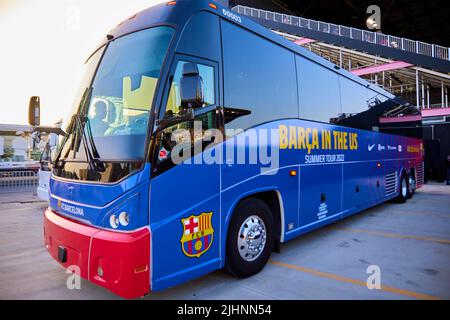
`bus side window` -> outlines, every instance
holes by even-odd
[[[209,134],[208,130],[217,128],[216,114],[216,110],[211,110],[195,117],[195,121],[186,121],[167,128],[160,132],[158,138],[157,163],[174,162],[165,160],[172,159],[172,152],[177,144],[191,145],[192,149],[187,154],[187,158],[194,156],[194,144],[199,143],[203,143],[202,152],[214,139],[208,139],[204,142],[199,141]],[[174,73],[170,78],[170,85],[167,98],[166,106],[163,117],[168,118],[179,115],[181,110],[180,80],[182,76],[183,65],[188,61],[178,61]],[[204,101],[203,108],[216,104],[215,81],[214,67],[207,65],[196,63],[203,85],[203,91]],[[197,122],[196,127],[193,122]],[[199,133],[197,129],[201,129]],[[200,151],[197,147],[196,151]]]
[[[164,116],[165,117],[170,117],[179,113],[181,105],[180,86],[180,81],[182,74],[183,65],[188,62],[184,61],[178,61],[174,74],[171,78],[171,83]],[[204,107],[215,104],[215,94],[214,71],[213,67],[197,63],[197,67],[199,71],[201,77],[203,81]]]

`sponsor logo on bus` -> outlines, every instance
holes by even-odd
[[[408,145],[407,148],[407,152],[410,153],[419,153],[420,151],[420,147],[417,145]]]
[[[61,209],[75,215],[84,216],[84,213],[83,208],[82,208],[72,205],[62,202],[59,198],[57,204],[59,210],[60,209]]]
[[[203,125],[201,121],[194,121],[193,129],[187,129],[179,128],[171,132],[170,139],[176,144],[170,151],[161,146],[158,155],[158,160],[162,161],[169,158],[175,164],[224,164],[224,158],[227,166],[235,164],[260,164],[261,174],[272,175],[278,173],[279,163],[279,150],[305,150],[304,163],[309,164],[345,162],[345,152],[319,154],[315,151],[357,151],[359,147],[358,138],[358,133],[349,131],[280,124],[277,128],[239,129],[227,129],[225,135],[218,129],[203,130]],[[225,149],[218,148],[214,146],[223,141],[227,141]],[[255,148],[243,148],[247,145],[258,146]],[[378,145],[378,151],[386,147]],[[193,135],[194,143],[193,148],[191,141]],[[374,146],[369,145],[369,149],[374,148]],[[193,156],[201,153],[201,156]]]
[[[358,150],[358,134],[356,133],[344,131],[313,128],[298,126],[293,126],[279,125],[279,149],[301,149],[306,150],[309,155],[312,150]]]
[[[181,222],[183,226],[183,234],[180,240],[183,253],[188,257],[199,257],[207,251],[211,246],[213,239],[214,230],[212,226],[212,216],[213,212],[205,212],[197,216],[193,215],[189,217],[181,219]]]

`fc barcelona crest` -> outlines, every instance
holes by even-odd
[[[193,215],[189,216],[191,217],[180,219],[183,226],[183,233],[182,237],[180,241],[181,242],[182,250],[185,255],[189,257],[199,257],[208,250],[211,246],[213,239],[213,235],[214,231],[212,227],[212,212],[205,212],[197,216]]]

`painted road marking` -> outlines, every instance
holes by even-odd
[[[273,265],[290,269],[303,272],[317,276],[334,280],[346,283],[358,285],[367,288],[367,282],[356,279],[346,277],[313,269],[303,267],[278,261],[273,260],[269,260],[269,263]],[[397,288],[383,285],[381,285],[381,290],[387,292],[406,296],[418,299],[425,300],[441,300],[441,298],[434,296]]]
[[[421,217],[425,216],[429,217],[445,219],[449,219],[450,218],[450,214],[445,212],[441,213],[434,213],[419,211],[413,211],[395,210],[390,211],[396,214],[407,215],[419,216]],[[387,215],[383,215],[385,216],[379,216],[382,217],[387,217]]]
[[[352,232],[357,233],[361,233],[378,236],[386,237],[391,238],[410,239],[435,242],[443,244],[450,244],[450,240],[444,239],[440,239],[428,237],[417,236],[409,235],[405,235],[393,233],[363,229],[344,227],[333,227],[330,229],[335,230],[339,230]]]

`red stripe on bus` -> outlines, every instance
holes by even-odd
[[[207,249],[209,244],[208,240],[208,236],[205,236],[204,239],[204,250],[206,250]]]
[[[188,254],[192,254],[193,252],[193,241],[188,241]]]

